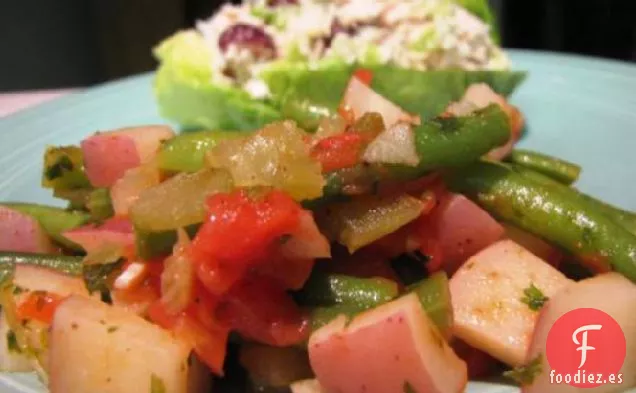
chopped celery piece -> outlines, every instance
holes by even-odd
[[[421,200],[407,195],[385,197],[369,196],[361,197],[347,202],[339,203],[327,207],[319,217],[318,223],[331,237],[347,247],[349,251],[353,252],[395,231],[414,220],[421,214],[424,206]]]

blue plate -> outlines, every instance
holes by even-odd
[[[515,68],[529,70],[529,78],[513,97],[513,102],[521,108],[528,121],[528,133],[521,142],[521,146],[538,150],[581,164],[584,170],[578,186],[587,192],[628,209],[636,210],[636,186],[630,182],[635,179],[632,165],[636,165],[636,94],[636,67],[623,63],[588,58],[522,51],[510,51]],[[158,115],[152,93],[152,75],[144,75],[104,85],[27,110],[0,120],[0,201],[22,201],[61,204],[52,199],[50,192],[39,187],[42,153],[46,145],[75,144],[84,137],[97,131],[127,126],[160,123],[168,124]],[[27,375],[0,376],[0,391],[10,393],[41,393],[46,391],[33,376]],[[472,383],[467,392],[474,393],[515,393],[516,389],[500,385]]]

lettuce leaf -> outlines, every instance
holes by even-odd
[[[374,74],[372,88],[408,111],[419,115],[423,118],[429,118],[439,115],[450,102],[460,99],[469,85],[482,82],[489,84],[496,92],[508,97],[525,78],[525,72],[493,71],[477,71],[473,72],[457,70],[443,71],[414,71],[386,65],[378,65],[370,67]],[[310,70],[305,66],[297,64],[276,66],[263,72],[261,76],[269,86],[275,105],[280,108],[284,117],[296,120],[302,126],[309,129],[315,128],[319,116],[336,111],[349,79],[357,65],[334,64],[317,70]]]
[[[160,64],[155,77],[154,90],[161,115],[187,128],[225,129],[232,130],[252,130],[270,122],[280,119],[280,113],[268,103],[252,99],[247,92],[214,80],[211,68],[211,52],[200,35],[193,31],[185,31],[176,34],[159,45],[154,52]]]

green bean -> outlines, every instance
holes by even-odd
[[[324,201],[329,202],[342,196],[363,191],[368,192],[383,182],[407,181],[416,179],[436,170],[462,166],[477,160],[491,150],[506,143],[510,136],[508,121],[504,113],[496,106],[491,106],[471,116],[455,118],[441,118],[429,120],[414,129],[416,140],[416,147],[420,161],[417,167],[370,165],[364,164],[326,174],[326,183],[322,200],[312,201],[308,206],[316,206]]]
[[[453,321],[452,307],[450,293],[448,282],[448,276],[443,272],[439,272],[434,274],[427,279],[421,281],[409,287],[409,290],[418,296],[423,308],[429,317],[445,336],[449,336]]]
[[[590,204],[581,199],[576,191],[565,187],[554,187],[526,177],[501,165],[484,162],[474,164],[447,177],[448,183],[451,189],[465,194],[493,215],[518,227],[554,243],[575,255],[581,263],[597,271],[616,270],[632,281],[636,281],[636,237]]]
[[[540,153],[526,150],[514,150],[508,158],[509,161],[515,164],[526,167],[543,174],[564,184],[569,185],[577,181],[581,172],[581,167],[573,163],[554,157]]]
[[[68,211],[60,208],[35,204],[23,203],[2,203],[2,205],[9,208],[30,216],[37,220],[45,231],[57,242],[70,249],[82,252],[82,248],[64,237],[62,233],[88,223],[90,219],[90,215],[86,213],[77,211]]]
[[[39,254],[29,253],[7,252],[0,252],[0,286],[4,285],[12,276],[15,265],[27,265],[51,269],[55,271],[73,276],[81,276],[83,269],[82,258],[72,256]]]
[[[222,140],[240,137],[247,134],[243,132],[219,131],[199,131],[180,134],[176,137],[169,140],[164,143],[158,155],[159,166],[162,170],[174,172],[195,172],[203,168],[204,164],[204,160],[206,152],[213,148]]]
[[[12,252],[0,252],[0,287],[7,284],[12,277],[16,265],[26,265],[49,269],[59,273],[75,277],[81,277],[83,278],[87,288],[90,292],[107,290],[112,277],[111,274],[120,268],[122,261],[118,261],[108,264],[103,264],[87,265],[83,263],[83,257],[73,256],[41,254]]]
[[[507,117],[498,106],[493,105],[470,116],[464,117],[439,118],[424,123],[415,129],[416,145],[420,161],[416,171],[418,177],[431,170],[460,166],[476,160],[494,148],[504,144],[510,139],[510,132]]]
[[[396,283],[386,279],[380,278],[359,278],[350,276],[325,274],[321,272],[314,272],[302,290],[297,293],[297,300],[304,305],[319,306],[340,304],[355,305],[363,307],[372,307],[394,299],[398,294],[398,288]]]
[[[414,129],[417,151],[421,161],[417,167],[366,165],[334,172],[326,175],[327,184],[324,190],[324,198],[347,194],[352,187],[361,184],[371,186],[382,180],[410,180],[418,178],[433,170],[464,165],[478,159],[492,149],[502,145],[508,141],[510,134],[507,117],[498,107],[493,105],[470,116],[458,118],[441,118],[428,120]],[[245,136],[245,133],[206,131],[202,132],[182,134],[166,142],[159,153],[160,166],[163,170],[192,172],[203,168],[205,153],[215,146],[223,139]]]
[[[626,229],[633,234],[636,235],[636,213],[630,212],[617,207],[597,199],[578,190],[572,188],[573,191],[577,193],[579,198],[589,204],[594,208],[601,212],[618,224]],[[564,187],[564,185],[553,179],[540,173],[536,172],[529,168],[516,165],[511,165],[511,169],[525,176],[534,180],[553,187]]]
[[[453,321],[452,307],[448,283],[448,278],[445,273],[440,272],[409,287],[409,292],[415,293],[418,297],[424,310],[432,321],[445,336],[449,336]],[[328,306],[318,307],[311,309],[311,322],[312,330],[316,330],[325,325],[336,318],[340,315],[344,315],[350,319],[374,306],[354,304],[339,304]]]

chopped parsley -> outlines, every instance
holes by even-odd
[[[543,306],[550,298],[546,297],[533,283],[523,291],[524,296],[520,299],[522,303],[526,304],[531,310],[536,311],[540,310]]]
[[[7,341],[7,347],[9,351],[9,352],[20,353],[22,352],[18,343],[17,340],[15,333],[11,330],[10,329],[7,333],[6,337]]]
[[[403,386],[403,393],[417,393],[416,391],[408,381],[405,381],[404,385]]]
[[[150,391],[150,393],[167,393],[165,385],[163,380],[153,373],[151,376]]]
[[[522,386],[530,385],[534,382],[535,378],[541,374],[543,370],[542,359],[542,354],[540,354],[527,364],[523,366],[516,367],[509,371],[504,372],[503,376],[510,379]]]
[[[26,291],[22,288],[18,286],[14,286],[13,293],[13,295],[19,295]]]

